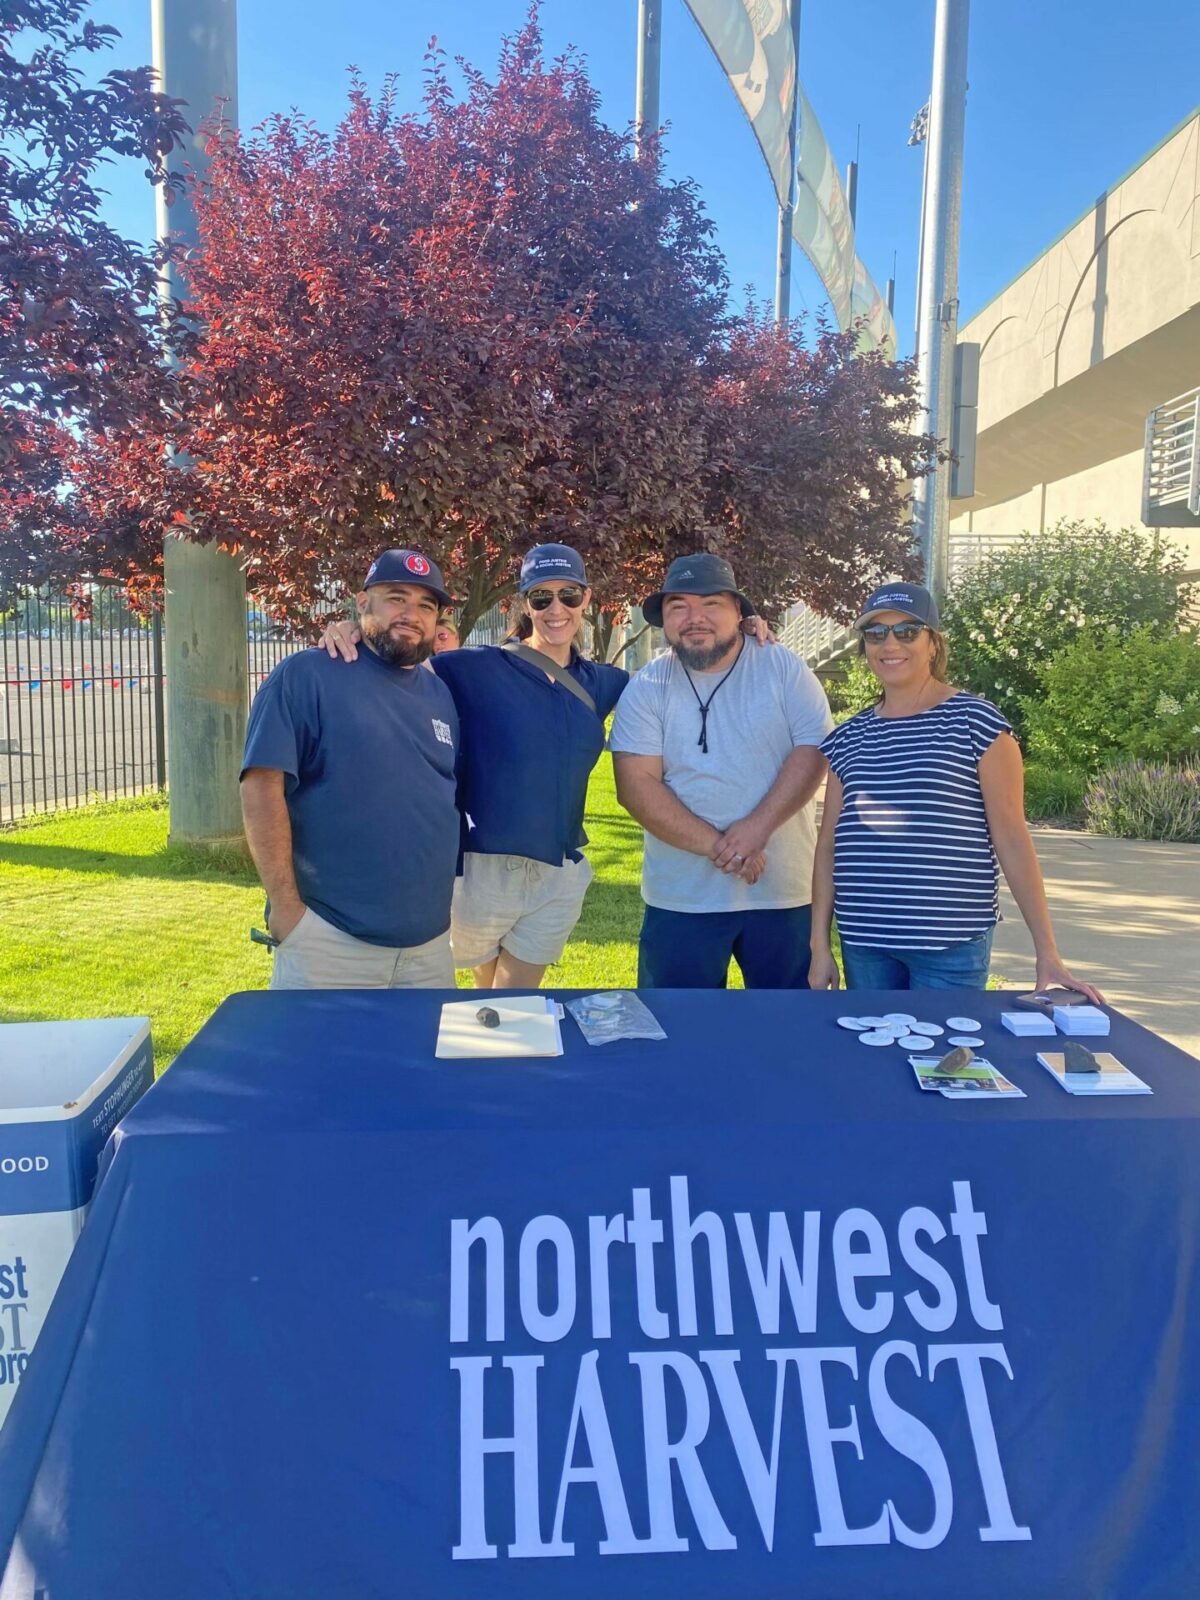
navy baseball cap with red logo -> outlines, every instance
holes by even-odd
[[[373,562],[364,581],[363,589],[385,583],[414,585],[427,588],[435,594],[443,607],[452,605],[452,597],[445,588],[442,574],[438,566],[420,552],[402,549],[390,549],[382,552]]]

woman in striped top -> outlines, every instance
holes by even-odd
[[[999,920],[998,864],[1035,942],[1037,989],[1060,984],[1100,1001],[1098,991],[1072,977],[1057,951],[1039,865],[1024,815],[1022,758],[1009,724],[993,704],[946,683],[947,652],[934,599],[922,586],[895,581],[874,592],[857,624],[866,661],[882,687],[878,703],[838,726],[821,745],[830,767],[814,871],[811,988],[837,988],[840,979],[830,946],[831,922],[836,916],[848,989],[986,987],[994,925]]]

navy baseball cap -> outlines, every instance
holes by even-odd
[[[745,594],[738,589],[731,564],[720,557],[709,552],[676,558],[670,565],[662,588],[644,599],[642,603],[643,614],[653,627],[661,627],[664,596],[682,593],[704,595],[728,592],[737,599],[743,618],[755,616],[755,608]]]
[[[584,564],[578,552],[564,544],[546,543],[535,547],[527,553],[522,562],[519,584],[520,593],[524,593],[539,584],[555,580],[575,582],[586,588],[588,581]]]
[[[452,597],[445,588],[442,574],[438,566],[420,552],[403,549],[390,549],[382,552],[373,562],[363,583],[363,588],[386,583],[404,584],[425,587],[435,594],[441,607],[452,605]]]
[[[938,607],[930,591],[923,586],[896,580],[877,589],[869,596],[861,615],[856,619],[855,627],[860,628],[870,622],[879,614],[886,611],[898,611],[935,630],[941,628]]]

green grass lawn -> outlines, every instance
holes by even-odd
[[[57,813],[0,834],[0,1022],[145,1014],[151,1018],[158,1071],[167,1065],[230,992],[267,987],[271,961],[268,950],[249,941],[249,928],[262,922],[263,894],[251,869],[236,855],[221,856],[167,845],[168,816],[165,800],[157,796]],[[547,971],[547,987],[591,989],[634,986],[636,978],[636,946],[643,908],[639,890],[643,833],[616,803],[610,757],[606,753],[591,778],[586,824],[595,876],[578,926],[561,962]],[[741,987],[740,972],[731,967],[730,987]]]
[[[202,852],[168,847],[166,802],[152,797],[57,814],[0,834],[0,1019],[7,1021],[116,1015],[150,1016],[159,1070],[168,1064],[228,993],[267,986],[271,959],[267,949],[249,943],[249,927],[261,921],[263,897],[252,872],[238,859],[214,859]],[[590,988],[632,986],[636,975],[636,943],[640,920],[641,829],[616,805],[610,759],[605,755],[593,778],[586,821],[595,876],[580,924],[562,960],[546,976],[550,986]]]

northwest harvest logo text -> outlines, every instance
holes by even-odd
[[[753,1540],[772,1552],[783,1533],[821,1547],[900,1544],[924,1551],[944,1542],[957,1516],[979,1541],[1026,1541],[1032,1536],[1012,1504],[992,1408],[1012,1403],[1013,1371],[1001,1337],[1004,1320],[987,1282],[984,1242],[989,1228],[967,1181],[952,1182],[942,1213],[920,1204],[905,1209],[888,1226],[869,1209],[719,1215],[696,1207],[687,1176],[673,1176],[665,1193],[634,1187],[625,1210],[573,1219],[543,1213],[514,1228],[489,1215],[451,1220],[449,1332],[458,1401],[458,1528],[451,1555],[458,1560],[652,1554],[732,1550]]]

